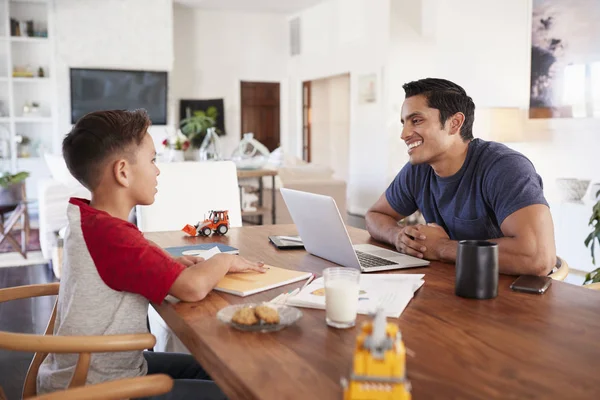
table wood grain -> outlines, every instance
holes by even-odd
[[[514,277],[500,276],[498,298],[490,300],[474,300],[457,297],[454,293],[454,266],[435,262],[428,267],[396,271],[392,273],[425,273],[425,282],[399,319],[388,319],[399,324],[405,344],[415,355],[407,358],[407,373],[413,388],[413,399],[569,398],[600,398],[598,375],[600,368],[600,292],[556,281],[544,296],[513,292],[508,288]],[[244,298],[213,291],[201,303],[164,303],[155,307],[166,322],[231,399],[341,399],[340,377],[350,374],[354,344],[359,328],[339,330],[325,326],[325,311],[302,308],[304,316],[294,325],[276,333],[241,332],[220,323],[215,314],[226,305],[269,300],[281,293],[302,286],[303,281]],[[244,257],[281,267],[313,272],[320,276],[323,268],[336,265],[300,250],[278,250],[268,242],[268,235],[292,235],[297,233],[294,225],[272,225],[268,226],[233,228],[225,237],[191,238],[180,232],[147,233],[147,237],[163,247],[218,241],[238,248]],[[375,243],[365,230],[348,228],[354,243]],[[358,324],[367,318],[359,315]]]

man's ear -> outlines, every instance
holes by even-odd
[[[460,133],[460,129],[461,129],[463,125],[465,120],[465,116],[462,112],[458,112],[451,116],[449,119],[450,127],[449,125],[450,131],[448,132],[452,135]]]
[[[129,187],[130,183],[129,181],[130,175],[130,166],[126,159],[119,159],[114,162],[113,167],[113,175],[116,182],[120,185],[124,187]]]

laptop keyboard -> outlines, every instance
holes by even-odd
[[[376,267],[383,266],[391,265],[395,265],[396,263],[370,254],[359,251],[356,251],[359,261],[360,265],[364,268]]]

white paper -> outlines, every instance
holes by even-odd
[[[399,317],[412,298],[415,291],[419,289],[424,283],[423,274],[389,274],[373,275],[362,274],[360,278],[360,285],[358,314],[373,314],[378,307],[383,307],[386,317]],[[315,280],[297,295],[286,299],[286,304],[294,306],[321,309],[325,309],[325,293],[323,276]]]
[[[212,257],[216,254],[222,253],[221,252],[217,246],[216,246],[206,250],[191,250],[185,251],[181,254],[189,256],[203,257],[206,261]]]

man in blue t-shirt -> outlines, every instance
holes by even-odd
[[[406,96],[401,113],[403,128],[401,137],[408,147],[409,160],[385,192],[366,214],[367,229],[373,238],[392,244],[401,252],[425,259],[456,262],[457,241],[467,239],[489,240],[498,243],[500,272],[508,274],[546,275],[553,269],[556,259],[553,223],[547,202],[544,198],[542,180],[526,157],[502,144],[472,138],[475,105],[463,88],[447,80],[429,78],[404,84]],[[398,221],[418,210],[422,212],[427,225],[399,226]]]

